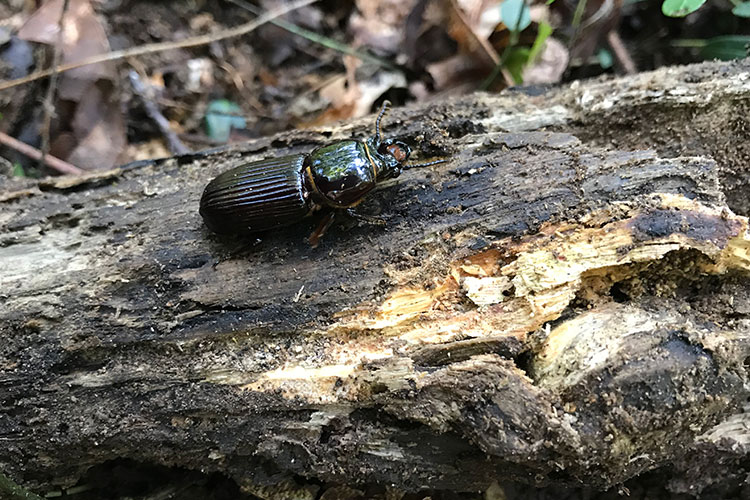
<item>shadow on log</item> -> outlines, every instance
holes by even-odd
[[[693,455],[710,464],[719,456],[740,461],[749,446],[742,407],[749,395],[750,238],[747,218],[730,211],[721,188],[727,172],[706,156],[663,157],[654,151],[600,148],[563,131],[568,127],[584,138],[603,135],[585,127],[601,125],[580,95],[627,87],[633,96],[613,100],[607,112],[615,115],[639,100],[632,80],[575,85],[537,98],[520,94],[482,95],[424,107],[394,110],[386,135],[404,137],[424,157],[447,156],[448,163],[411,171],[375,191],[358,210],[386,218],[385,229],[338,221],[316,250],[304,243],[314,220],[245,240],[216,237],[204,228],[196,209],[204,184],[216,174],[244,161],[305,151],[340,138],[370,134],[370,118],[329,130],[292,132],[223,150],[141,163],[83,177],[6,183],[0,192],[0,329],[4,338],[0,353],[0,466],[13,480],[39,491],[72,486],[88,468],[119,458],[227,474],[246,490],[263,498],[315,498],[314,482],[391,485],[398,490],[437,489],[474,492],[502,480],[606,489],[640,473],[667,465],[689,472]],[[685,96],[703,97],[701,85],[748,85],[748,63],[681,68],[682,100],[669,101],[672,108],[696,105]],[[698,491],[728,474],[697,475],[689,479]],[[725,96],[747,105],[748,93],[726,91]],[[647,92],[654,92],[664,71],[652,74]],[[689,484],[674,482],[675,492]]]

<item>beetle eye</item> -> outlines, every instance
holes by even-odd
[[[402,164],[409,158],[411,151],[410,147],[406,144],[400,141],[392,141],[388,140],[380,144],[378,148],[378,153],[383,156],[387,157],[388,156],[392,157],[398,164]]]
[[[400,163],[406,160],[409,154],[399,145],[394,143],[395,144],[390,144],[385,147],[386,151],[392,156],[396,159],[396,161]]]
[[[397,144],[391,144],[387,149],[392,156],[400,163],[406,160],[407,156],[406,152]]]

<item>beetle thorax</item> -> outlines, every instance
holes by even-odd
[[[374,188],[377,181],[377,166],[370,150],[364,142],[356,140],[347,140],[318,148],[311,152],[306,162],[306,173],[310,176],[313,187],[313,191],[320,203],[338,208],[342,208],[355,205],[370,191]]]

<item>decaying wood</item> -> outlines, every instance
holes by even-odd
[[[479,490],[498,480],[610,487],[646,470],[669,465],[689,472],[698,458],[712,464],[719,456],[738,464],[750,446],[742,406],[749,396],[750,332],[750,238],[747,218],[729,209],[723,190],[733,168],[741,180],[747,165],[717,163],[704,152],[674,157],[623,142],[604,150],[606,116],[614,116],[609,141],[618,141],[623,115],[659,111],[662,130],[691,114],[720,116],[750,103],[750,63],[679,68],[621,80],[580,84],[536,97],[510,93],[395,110],[385,132],[418,144],[421,157],[448,156],[447,164],[410,171],[373,194],[359,209],[388,219],[385,229],[342,220],[314,250],[303,241],[314,220],[249,240],[214,237],[203,227],[196,207],[203,187],[212,176],[246,159],[302,151],[339,138],[370,133],[371,118],[326,131],[296,131],[221,151],[135,165],[81,178],[61,178],[6,185],[0,195],[0,328],[4,340],[0,349],[0,467],[13,479],[40,491],[72,485],[90,466],[120,457],[227,474],[262,498],[314,498],[315,487],[304,478],[343,484],[386,484],[401,489]],[[695,472],[692,480],[701,487],[728,475],[714,472],[711,478]]]

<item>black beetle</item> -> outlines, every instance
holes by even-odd
[[[247,163],[220,174],[206,186],[200,202],[200,213],[209,228],[218,233],[248,233],[273,229],[294,223],[318,210],[326,212],[318,226],[308,239],[314,248],[326,230],[331,225],[337,211],[344,210],[356,218],[373,222],[372,218],[357,214],[351,210],[381,181],[399,176],[403,169],[432,165],[446,160],[441,160],[415,165],[404,165],[411,152],[409,146],[398,140],[381,140],[380,122],[391,104],[385,101],[377,117],[374,136],[366,140],[349,139],[317,148],[308,154],[297,154]]]

